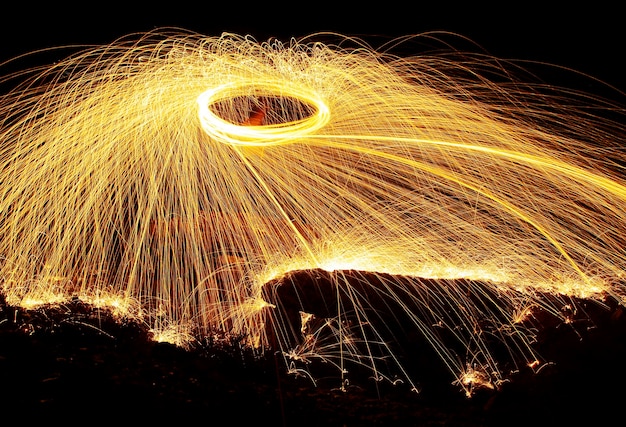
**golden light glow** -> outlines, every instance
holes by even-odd
[[[317,98],[316,93],[307,91],[297,87],[290,87],[285,82],[257,81],[246,80],[241,82],[233,82],[210,89],[201,94],[197,98],[200,123],[207,134],[217,141],[246,146],[271,145],[297,141],[325,126],[330,117],[328,109],[321,99]],[[301,101],[303,105],[310,104],[315,110],[312,116],[297,120],[289,120],[285,123],[250,126],[243,126],[239,123],[226,120],[212,111],[211,106],[218,104],[222,101],[236,99],[237,97],[258,98],[264,95],[283,99],[292,98]]]
[[[249,344],[261,350],[268,344],[267,325],[290,329],[278,320],[275,303],[262,300],[263,285],[296,269],[357,270],[400,275],[413,280],[383,284],[387,295],[411,294],[411,303],[398,302],[413,328],[434,348],[464,391],[500,384],[504,375],[479,331],[485,321],[514,338],[510,353],[528,363],[535,363],[532,332],[523,324],[532,306],[547,306],[541,294],[595,298],[608,294],[624,302],[626,187],[622,174],[625,158],[623,125],[588,110],[587,103],[622,114],[624,110],[584,95],[542,92],[540,87],[509,80],[497,61],[486,56],[442,55],[395,56],[348,39],[338,45],[313,41],[314,37],[284,43],[228,34],[213,38],[179,30],[160,30],[80,51],[52,65],[5,76],[1,81],[16,86],[0,98],[0,287],[10,303],[21,305],[78,297],[87,301],[104,301],[151,326],[157,339],[167,339],[180,345],[218,330],[249,337]],[[363,335],[366,300],[355,291],[351,307],[336,307],[336,316],[294,343],[278,334],[279,345],[291,370],[293,361],[317,357],[335,362],[343,375],[343,359],[370,365],[379,378],[379,358],[362,348],[392,348]],[[421,278],[468,279],[489,283],[497,297],[491,309],[481,308],[451,281],[437,290],[425,288]],[[465,347],[467,360],[460,360],[434,330],[453,327],[451,321],[458,323],[452,338]],[[339,281],[339,290],[351,286],[349,281]],[[459,308],[451,320],[449,307]],[[357,326],[346,321],[356,315]]]

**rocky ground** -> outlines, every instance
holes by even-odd
[[[362,384],[352,383],[340,390],[338,380],[319,378],[315,386],[310,379],[286,374],[283,359],[277,360],[270,351],[265,357],[255,356],[236,342],[225,344],[205,342],[189,350],[153,341],[146,329],[136,323],[115,318],[107,312],[73,301],[57,306],[26,310],[10,306],[0,298],[0,422],[5,426],[39,422],[67,425],[104,424],[130,422],[182,423],[191,421],[214,425],[344,426],[442,426],[589,425],[591,419],[595,425],[619,425],[623,418],[626,342],[626,318],[621,307],[607,299],[605,308],[593,303],[587,304],[587,320],[574,327],[552,325],[541,331],[537,345],[544,356],[554,362],[537,373],[521,372],[499,390],[483,390],[468,398],[443,377],[436,384],[425,384],[424,392],[417,394],[404,387],[366,381]]]

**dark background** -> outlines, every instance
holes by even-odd
[[[0,60],[36,49],[67,44],[104,44],[129,33],[146,31],[161,27],[179,27],[213,36],[226,32],[251,35],[261,41],[274,37],[284,40],[322,31],[329,31],[349,35],[393,37],[435,31],[453,32],[471,39],[490,53],[501,58],[548,62],[587,73],[622,90],[626,90],[626,79],[622,62],[625,38],[622,13],[618,2],[569,2],[568,6],[553,6],[547,1],[537,3],[517,1],[484,4],[459,5],[449,2],[371,2],[313,2],[307,3],[274,1],[247,3],[234,1],[185,3],[180,1],[143,3],[131,2],[83,2],[76,5],[65,2],[51,2],[39,5],[23,1],[4,8],[0,16]]]

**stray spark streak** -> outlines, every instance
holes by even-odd
[[[512,358],[536,366],[532,329],[522,322],[539,306],[560,315],[560,305],[542,299],[542,295],[558,296],[564,307],[571,297],[596,298],[608,295],[625,302],[626,185],[622,176],[624,136],[622,124],[596,113],[587,104],[622,115],[624,109],[589,96],[509,80],[497,61],[485,56],[430,54],[401,57],[347,38],[337,45],[308,39],[264,42],[231,34],[209,37],[179,30],[160,30],[81,50],[52,65],[9,74],[0,83],[15,85],[0,98],[0,288],[10,303],[27,306],[79,298],[148,323],[156,336],[181,344],[220,331],[248,337],[250,345],[263,351],[273,339],[288,363],[316,358],[334,362],[343,373],[343,360],[355,360],[383,376],[379,361],[398,360],[388,340],[370,316],[371,296],[395,303],[404,316],[404,327],[422,334],[466,393],[476,386],[494,387],[507,376],[483,336],[485,323],[503,336]],[[291,288],[284,279],[291,271],[330,271],[324,279],[332,284],[324,321],[314,329],[306,308],[322,291],[312,292],[315,276]],[[293,292],[297,307],[278,307],[267,284]],[[344,270],[376,272],[378,279],[353,283],[337,272]],[[435,330],[449,328],[451,339],[466,351],[459,355]],[[302,314],[302,320],[280,314],[288,308]],[[491,301],[480,307],[471,295]]]

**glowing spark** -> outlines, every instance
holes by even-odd
[[[607,294],[625,302],[626,183],[620,173],[625,163],[623,126],[579,106],[594,103],[621,115],[621,108],[581,95],[568,98],[502,79],[501,68],[484,56],[470,65],[472,56],[451,58],[435,55],[397,57],[358,44],[353,48],[302,40],[285,44],[225,34],[217,38],[182,32],[157,31],[79,52],[51,66],[5,76],[0,82],[16,86],[0,98],[0,286],[8,302],[25,306],[77,297],[89,302],[114,306],[120,314],[140,318],[151,326],[155,339],[183,343],[216,330],[248,336],[250,345],[261,349],[273,342],[290,360],[331,359],[344,376],[344,359],[371,366],[377,379],[380,360],[396,362],[401,373],[406,373],[385,329],[371,316],[377,300],[393,305],[406,321],[432,347],[465,391],[500,383],[502,374],[483,336],[486,327],[501,334],[512,355],[536,367],[528,321],[530,307],[550,305],[540,295],[597,297]],[[294,298],[296,308],[263,298],[267,283],[278,282],[287,293],[289,271],[312,270],[311,287],[331,280],[330,305],[321,309],[310,301]],[[326,322],[309,333],[285,322],[282,310],[325,311]],[[380,273],[378,278],[355,283],[340,274],[347,269]],[[464,349],[472,369],[440,338],[444,332]],[[295,294],[321,296],[311,289],[296,289]],[[312,329],[311,318],[293,321]]]
[[[490,375],[479,369],[472,367],[468,366],[467,369],[461,376],[457,381],[462,384],[466,390],[466,395],[470,398],[474,390],[482,388],[493,389],[496,387],[491,383]]]

